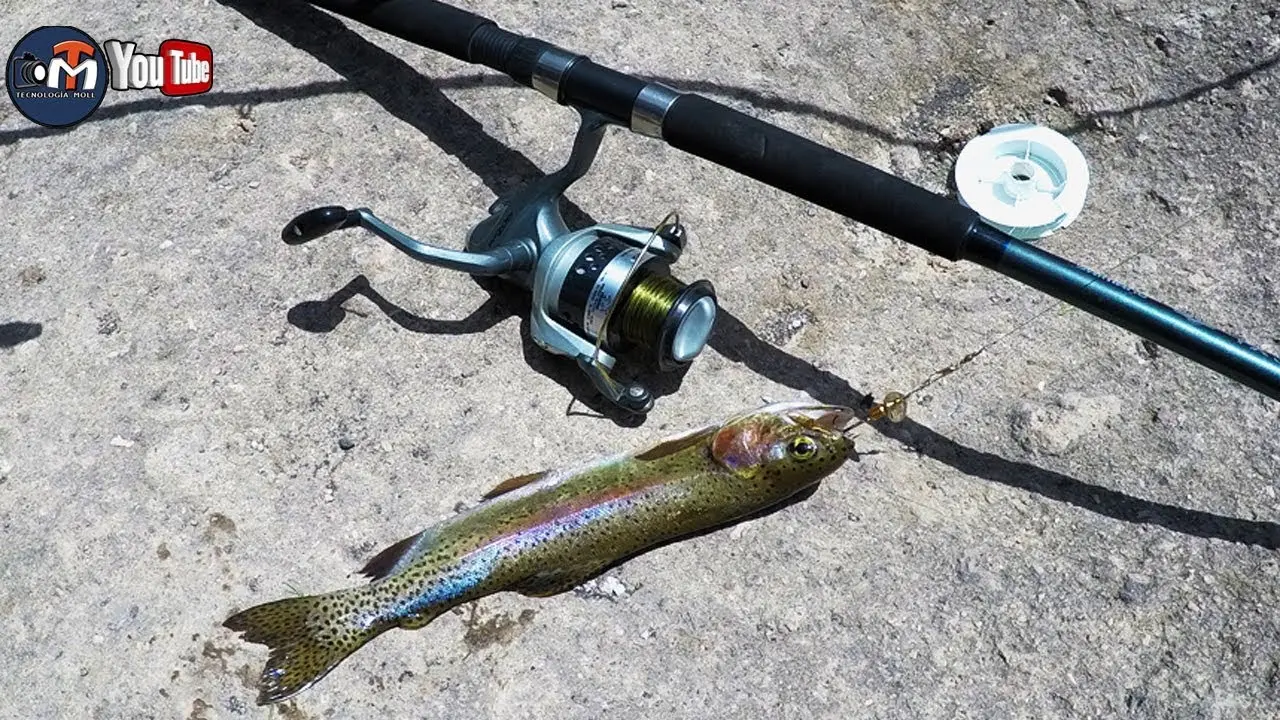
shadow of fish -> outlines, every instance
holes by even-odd
[[[453,607],[496,592],[511,591],[537,598],[567,592],[614,564],[662,544],[728,524],[790,500],[842,466],[854,452],[853,441],[841,431],[854,417],[850,408],[806,403],[777,403],[664,440],[648,448],[569,469],[509,478],[485,495],[485,502],[382,550],[360,571],[372,579],[369,584],[319,595],[284,599],[249,608],[227,619],[224,624],[250,642],[267,645],[271,650],[259,682],[258,705],[280,702],[313,685],[356,650],[390,628],[420,629]]]

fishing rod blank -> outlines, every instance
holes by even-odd
[[[454,58],[496,70],[560,103],[593,113],[608,122],[666,142],[676,148],[718,164],[955,262],[968,259],[1091,313],[1280,401],[1280,359],[1066,260],[1032,246],[987,224],[969,208],[841,153],[702,96],[638,79],[546,42],[507,31],[489,19],[435,0],[308,0],[312,4]]]

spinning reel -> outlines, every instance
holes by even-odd
[[[618,354],[625,352],[647,357],[648,364],[667,372],[689,364],[705,348],[718,310],[713,286],[704,279],[687,285],[672,276],[669,267],[679,259],[687,239],[683,226],[671,215],[654,229],[614,224],[599,224],[570,231],[558,207],[566,189],[588,171],[601,143],[608,120],[593,111],[580,110],[581,121],[569,160],[563,168],[498,199],[471,232],[464,251],[451,250],[418,241],[382,221],[366,208],[320,207],[300,214],[283,229],[282,238],[288,244],[301,244],[342,228],[363,227],[419,261],[477,276],[497,276],[532,293],[531,338],[546,351],[574,359],[599,392],[617,406],[634,413],[645,413],[653,407],[653,394],[638,382],[622,382],[612,376]]]

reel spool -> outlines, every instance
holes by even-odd
[[[633,353],[661,371],[673,371],[691,363],[706,347],[718,311],[714,288],[707,279],[685,284],[670,273],[684,249],[687,234],[674,213],[654,228],[614,224],[599,224],[570,231],[558,208],[565,190],[586,173],[597,152],[608,122],[601,116],[585,109],[570,158],[564,167],[494,202],[485,218],[471,232],[464,252],[420,242],[378,219],[368,208],[319,207],[300,214],[283,229],[282,238],[288,244],[301,244],[337,230],[361,226],[421,262],[478,276],[497,276],[532,293],[531,338],[546,351],[574,359],[599,392],[616,405],[630,412],[645,413],[653,407],[653,394],[639,382],[621,382],[612,376],[618,353]]]

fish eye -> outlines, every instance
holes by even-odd
[[[818,451],[818,445],[813,439],[805,435],[800,435],[793,438],[788,442],[787,449],[790,454],[800,460],[807,460],[813,457]]]

